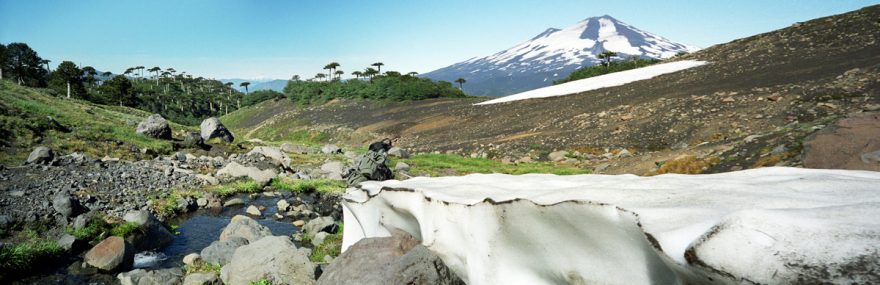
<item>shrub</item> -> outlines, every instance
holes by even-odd
[[[553,82],[555,84],[560,84],[568,82],[606,74],[638,68],[655,64],[660,62],[660,60],[654,59],[642,59],[635,59],[619,61],[613,61],[608,65],[599,65],[584,67],[576,70],[567,77]]]

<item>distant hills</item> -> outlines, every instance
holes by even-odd
[[[219,81],[226,82],[234,82],[234,88],[239,91],[244,92],[245,88],[239,86],[241,83],[246,81],[252,83],[248,87],[248,91],[267,90],[272,90],[282,92],[284,88],[287,84],[288,80],[278,79],[257,80],[245,79],[218,79]]]
[[[488,56],[472,59],[426,73],[420,76],[438,80],[453,81],[460,77],[468,80],[464,85],[464,91],[470,95],[502,96],[551,85],[554,80],[561,79],[580,67],[596,65],[601,60],[596,56],[606,51],[617,52],[621,58],[633,56],[662,59],[671,57],[679,53],[696,51],[697,48],[672,41],[636,28],[609,16],[605,16],[588,18],[564,29],[550,28],[527,41],[510,48]]]

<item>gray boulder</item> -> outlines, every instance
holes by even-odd
[[[130,211],[124,215],[123,219],[127,222],[133,223],[139,225],[139,230],[135,231],[126,238],[138,251],[151,250],[157,249],[171,243],[175,236],[169,231],[149,212],[145,210]]]
[[[220,280],[216,273],[211,272],[209,273],[193,273],[186,276],[184,280],[183,285],[211,285],[220,284]]]
[[[215,117],[210,118],[206,119],[200,124],[200,133],[203,140],[206,141],[218,137],[225,141],[225,142],[230,143],[234,141],[234,137],[230,131]]]
[[[569,153],[566,151],[555,151],[548,154],[548,159],[554,162],[560,162],[566,160],[566,155]]]
[[[63,234],[57,241],[58,245],[67,252],[75,253],[80,252],[86,248],[87,248],[88,244],[86,241],[77,238],[69,234]]]
[[[153,138],[170,140],[172,136],[172,131],[169,123],[161,115],[157,114],[153,114],[147,118],[143,121],[139,123],[136,129],[136,133],[149,137]]]
[[[398,171],[409,171],[411,168],[411,166],[403,162],[398,162],[395,167],[395,170]]]
[[[405,158],[409,158],[410,156],[409,152],[401,148],[397,147],[393,147],[388,150],[388,155],[394,157]]]
[[[47,164],[51,163],[54,158],[54,154],[52,150],[46,147],[36,147],[29,155],[26,161],[27,164]]]
[[[402,231],[394,230],[391,237],[363,239],[353,245],[338,257],[326,268],[317,283],[320,284],[434,284],[453,285],[466,284],[456,275],[434,254],[413,237]]]
[[[53,197],[52,204],[53,208],[66,219],[77,215],[82,211],[82,207],[77,200],[73,199],[67,192],[60,191]]]
[[[142,269],[138,269],[118,274],[117,278],[122,285],[180,285],[185,273],[179,268],[168,268],[166,269],[146,270]]]
[[[317,233],[322,232],[334,233],[337,229],[336,223],[333,218],[328,216],[325,216],[310,220],[303,228],[303,232],[308,236],[315,236]]]
[[[204,144],[204,140],[199,133],[193,132],[187,132],[184,137],[183,146],[189,148],[199,148],[203,146]]]
[[[221,269],[221,280],[228,285],[246,285],[255,280],[266,279],[272,280],[278,284],[315,284],[315,265],[309,260],[305,250],[299,250],[288,237],[278,236],[269,236],[247,245],[238,248],[233,256],[232,261]]]
[[[84,262],[93,267],[106,271],[124,271],[130,269],[133,265],[135,250],[132,245],[120,237],[111,236],[98,244],[88,251],[84,257]]]
[[[223,176],[234,177],[249,177],[261,185],[266,185],[274,178],[277,176],[277,172],[271,169],[261,170],[259,168],[251,166],[245,166],[233,161],[228,164],[221,169],[217,171],[216,176],[218,177]]]
[[[321,150],[323,154],[335,154],[342,153],[342,150],[337,146],[332,144],[328,144],[328,145],[323,146]]]
[[[221,241],[221,240],[212,242],[209,246],[203,249],[200,254],[202,259],[206,262],[214,264],[225,265],[229,263],[236,249],[249,243],[244,237],[233,236]]]
[[[219,240],[221,241],[229,239],[233,237],[240,237],[245,239],[250,243],[254,242],[264,237],[271,236],[272,234],[270,230],[264,226],[261,225],[256,221],[246,216],[240,215],[235,215],[221,233]]]
[[[313,151],[309,148],[301,145],[288,143],[285,143],[281,145],[281,150],[282,150],[289,153],[304,154],[308,154],[312,152]]]
[[[247,155],[260,154],[267,158],[272,160],[279,166],[290,167],[291,160],[289,156],[283,152],[280,148],[276,147],[262,146],[257,146],[252,149]]]
[[[343,163],[338,161],[331,161],[324,163],[321,167],[321,171],[325,173],[328,179],[341,180],[343,179],[342,176],[345,167]]]

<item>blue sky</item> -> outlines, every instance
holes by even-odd
[[[607,14],[634,26],[678,42],[704,47],[788,26],[795,22],[854,10],[880,1],[815,1],[811,0],[789,1],[578,1],[574,0],[556,1],[381,1],[289,1],[197,0],[175,1],[156,0],[144,1],[94,0],[63,1],[29,0],[0,0],[0,43],[25,42],[55,64],[67,60],[118,73],[132,65],[170,67],[196,75],[214,78],[290,78],[294,73],[310,79],[329,61],[338,61],[345,72],[360,70],[377,61],[385,63],[384,70],[426,72],[476,56],[484,56],[510,47],[551,27],[563,28],[588,17]]]

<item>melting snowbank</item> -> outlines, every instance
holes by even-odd
[[[760,283],[839,282],[877,283],[880,279],[876,274],[880,266],[880,177],[878,172],[784,168],[763,168],[753,170],[711,175],[664,175],[652,177],[596,175],[560,176],[541,174],[514,176],[497,174],[434,178],[416,178],[404,181],[368,182],[360,188],[351,188],[345,198],[345,222],[344,249],[363,237],[388,236],[388,228],[398,228],[411,233],[434,251],[469,284],[634,284],[737,283],[748,281]]]
[[[705,61],[685,60],[658,64],[640,68],[612,73],[588,78],[557,85],[541,88],[486,101],[474,104],[477,105],[485,105],[527,99],[551,97],[566,95],[609,87],[618,86],[637,81],[649,79],[657,76],[707,64]]]

